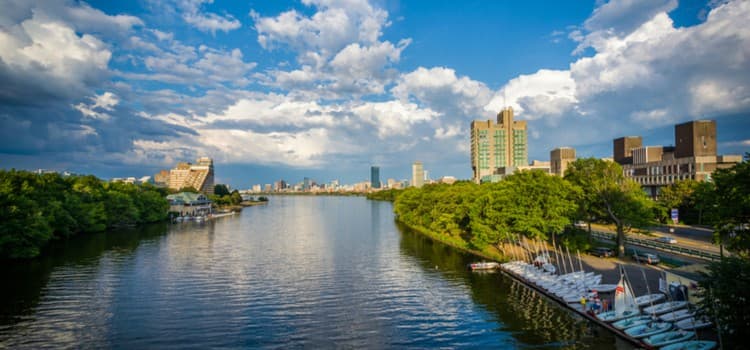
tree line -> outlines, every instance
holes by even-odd
[[[651,200],[636,182],[625,177],[620,164],[593,158],[579,159],[570,164],[563,178],[549,176],[539,171],[524,171],[507,176],[501,182],[477,185],[471,182],[461,181],[452,185],[442,184],[426,185],[420,189],[388,190],[368,194],[368,198],[394,201],[394,210],[400,221],[464,243],[467,247],[480,250],[518,236],[546,240],[554,234],[572,240],[575,230],[565,230],[575,221],[582,220],[614,225],[617,232],[618,254],[623,257],[625,236],[631,229],[669,223],[671,208],[678,208],[690,220],[695,219],[716,228],[716,239],[733,251],[745,257],[750,256],[750,168],[747,158],[735,167],[714,171],[711,181],[682,180],[662,189],[658,201]]]
[[[77,234],[102,231],[111,228],[160,221],[167,218],[169,205],[166,199],[166,190],[155,187],[149,184],[138,185],[120,182],[105,182],[93,176],[63,176],[55,173],[37,174],[26,171],[10,170],[0,170],[0,242],[0,259],[32,258],[39,255],[42,248],[52,240],[64,238]]]

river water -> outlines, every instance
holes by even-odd
[[[475,258],[395,224],[391,204],[355,197],[272,196],[268,206],[248,207],[241,214],[204,223],[160,224],[137,229],[84,236],[53,245],[42,258],[30,262],[6,264],[0,273],[3,283],[0,307],[0,348],[131,348],[135,349],[204,348],[554,348],[606,349],[629,347],[603,329],[566,310],[501,273],[481,274],[467,272],[465,266]]]

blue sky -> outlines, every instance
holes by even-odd
[[[1,168],[43,168],[95,174],[103,178],[149,175],[203,155],[214,157],[217,180],[241,188],[282,179],[295,183],[306,176],[325,183],[336,178],[347,184],[368,179],[370,164],[380,165],[382,178],[408,179],[412,161],[421,160],[433,178],[448,175],[470,179],[469,124],[472,120],[493,119],[503,105],[510,105],[529,126],[529,159],[547,160],[552,147],[575,146],[580,156],[610,157],[613,137],[642,134],[646,145],[672,144],[673,124],[696,119],[717,119],[720,153],[741,154],[750,150],[750,35],[750,1],[613,0],[609,1],[396,1],[332,0],[274,1],[170,0],[111,1],[0,1],[0,139]]]

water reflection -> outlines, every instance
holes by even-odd
[[[15,287],[1,289],[0,318],[0,348],[72,347],[77,348],[196,348],[219,347],[244,348],[335,347],[356,348],[447,347],[451,348],[530,347],[610,348],[616,343],[608,333],[594,334],[596,329],[503,275],[469,274],[464,268],[471,258],[451,248],[394,225],[391,204],[350,197],[274,197],[267,206],[249,208],[240,215],[199,224],[158,225],[117,232],[82,236],[51,247],[46,257],[28,263],[7,265],[0,276]]]
[[[423,269],[438,271],[447,279],[469,285],[472,299],[494,314],[496,319],[501,325],[499,329],[511,332],[518,343],[539,347],[589,349],[593,348],[610,349],[614,347],[623,348],[632,348],[629,344],[623,342],[607,331],[580,316],[570,312],[555,302],[550,300],[506,275],[501,273],[472,273],[467,271],[465,266],[477,258],[430,239],[399,224],[399,228],[403,233],[400,247],[403,253],[417,258]]]

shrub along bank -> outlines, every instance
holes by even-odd
[[[26,171],[8,170],[0,170],[0,242],[0,258],[31,258],[39,255],[41,249],[51,240],[65,238],[75,234],[102,231],[109,228],[166,220],[169,207],[165,190],[147,184],[137,185],[119,182],[105,182],[93,176],[63,176],[52,173],[40,175]]]

